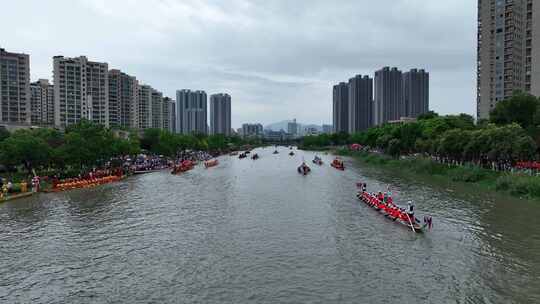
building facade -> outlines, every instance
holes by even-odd
[[[231,136],[231,96],[228,94],[211,94],[210,101],[210,134],[222,134],[227,136]]]
[[[31,98],[30,104],[31,112],[31,124],[41,126],[54,126],[54,86],[46,79],[39,79],[38,81],[30,84]]]
[[[392,120],[399,120],[401,116],[403,107],[403,83],[402,72],[395,67],[391,68],[385,67],[375,72],[374,111],[374,125],[380,125]]]
[[[293,119],[293,121],[287,123],[287,132],[292,135],[295,136],[299,135],[298,134],[298,124],[296,120],[297,119]]]
[[[153,111],[152,100],[152,92],[154,91],[152,87],[148,85],[138,85],[138,129],[148,129],[153,127],[153,116],[152,109]]]
[[[408,72],[403,73],[403,107],[401,116],[415,118],[422,114],[429,112],[429,73],[422,69],[412,69]]]
[[[207,116],[207,96],[205,91],[193,91],[185,89],[183,90],[178,90],[176,98],[176,108],[177,114],[176,116],[177,132],[183,134],[188,134],[197,133],[206,134],[208,133]]]
[[[348,87],[348,127],[347,132],[350,134],[357,132],[366,130],[373,125],[373,79],[368,76],[357,75],[349,80]]]
[[[162,93],[154,89],[153,88],[151,93],[152,105],[152,128],[160,129],[164,129],[164,122],[163,105],[164,101]]]
[[[247,123],[242,125],[242,128],[241,133],[243,137],[261,137],[265,134],[263,132],[263,128],[262,124],[254,123],[256,124],[254,124]]]
[[[139,127],[138,118],[138,82],[136,78],[120,71],[121,70],[113,69],[108,72],[109,76],[109,125],[112,127],[135,128],[135,129]]]
[[[81,119],[87,119],[95,123],[109,127],[109,104],[108,63],[103,63],[90,61],[84,56],[71,58],[56,55],[53,60],[54,96],[55,100],[54,104],[55,126],[64,127],[69,125],[78,123]]]
[[[5,49],[0,48],[0,122],[8,124],[27,125],[31,124],[30,85],[29,55],[20,53],[13,53],[5,51]]]
[[[333,127],[334,126],[330,125],[323,124],[322,127],[322,132],[326,134],[329,134],[333,132]]]
[[[174,129],[173,127],[175,123],[174,115],[173,114],[174,110],[173,106],[174,104],[171,99],[171,98],[167,97],[163,97],[162,105],[163,109],[162,108],[163,122],[163,130],[170,131],[168,132],[174,133]]]
[[[348,83],[342,82],[333,87],[333,128],[335,133],[348,132],[349,128],[349,96],[349,92]]]
[[[516,91],[521,91],[540,96],[540,3],[532,0],[515,0],[511,1],[493,0],[478,0],[478,30],[477,63],[477,118],[482,119],[489,118],[489,114],[498,102],[508,98]]]

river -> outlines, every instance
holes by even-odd
[[[313,172],[304,178],[295,171],[303,158],[310,162],[315,153],[300,151],[293,157],[287,155],[288,149],[281,148],[281,154],[272,155],[273,148],[257,149],[261,159],[257,160],[221,157],[219,167],[208,169],[200,167],[183,175],[174,176],[166,172],[135,176],[118,183],[91,189],[40,195],[0,205],[0,303],[540,303],[540,205],[523,201],[486,201],[471,195],[463,196],[409,180],[389,176],[372,168],[365,168],[346,158],[346,172],[338,171],[328,166],[332,156],[324,155],[325,166],[312,166]],[[434,230],[425,234],[414,234],[406,228],[389,221],[357,200],[355,196],[355,183],[360,180],[368,183],[369,190],[385,189],[389,184],[398,202],[414,199],[419,213],[434,216]]]

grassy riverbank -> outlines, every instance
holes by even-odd
[[[337,150],[335,154],[346,156],[350,156],[366,164],[393,171],[406,172],[406,174],[421,177],[432,177],[439,181],[442,180],[451,183],[474,186],[484,191],[496,192],[519,198],[533,199],[536,200],[540,199],[540,177],[534,177],[525,175],[501,173],[475,167],[466,167],[441,164],[422,157],[414,158],[400,159],[398,160],[382,154],[376,154],[364,152],[357,152],[346,150]]]

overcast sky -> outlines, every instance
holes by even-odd
[[[2,3],[0,46],[10,51],[30,53],[32,80],[52,77],[52,55],[73,56],[86,55],[90,60],[109,62],[109,68],[118,68],[174,98],[176,89],[203,89],[209,94],[224,92],[232,95],[232,123],[235,128],[245,122],[269,123],[294,118],[306,123],[331,123],[332,99],[332,85],[358,74],[373,75],[375,70],[385,66],[397,66],[402,69],[425,68],[430,72],[430,108],[441,113],[475,113],[476,0],[358,0],[344,1],[312,0],[306,1],[276,0],[50,0],[19,0]]]

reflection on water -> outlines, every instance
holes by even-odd
[[[540,234],[540,207],[521,201],[482,201],[473,196],[463,199],[424,184],[388,176],[375,170],[358,166],[348,159],[349,169],[342,173],[328,166],[331,158],[326,155],[324,167],[312,166],[313,173],[305,177],[298,175],[295,170],[302,160],[310,161],[315,154],[301,151],[291,158],[284,149],[279,155],[272,155],[273,149],[260,149],[258,161],[222,157],[219,167],[208,169],[198,168],[184,175],[174,176],[164,172],[132,177],[120,183],[93,189],[38,196],[1,205],[0,302],[11,303],[295,303],[531,303],[540,302],[539,264]],[[416,200],[419,210],[435,217],[435,228],[429,235],[414,235],[407,229],[390,222],[354,199],[355,182],[366,181],[371,189],[385,189],[390,184],[398,201]]]

